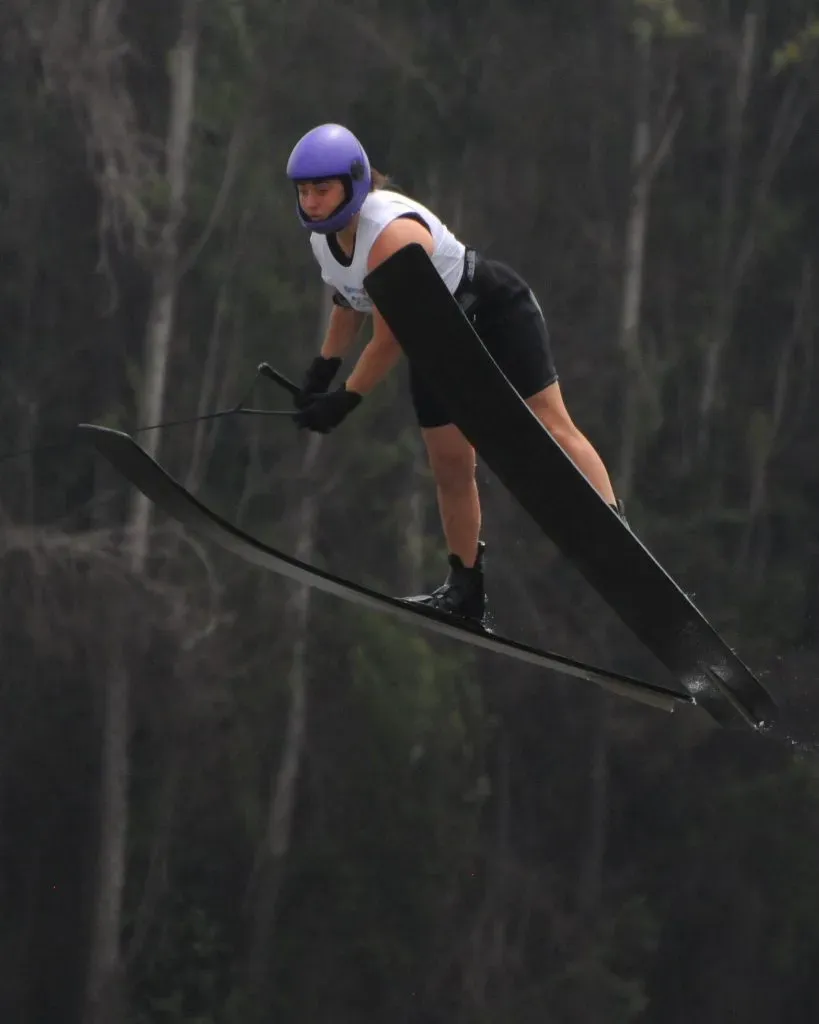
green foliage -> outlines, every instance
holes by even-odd
[[[819,17],[810,17],[805,27],[775,50],[771,58],[771,73],[778,75],[791,68],[805,65],[816,58],[819,41]]]
[[[633,30],[639,39],[646,41],[655,35],[665,39],[674,40],[685,39],[703,32],[703,27],[698,23],[683,16],[675,0],[634,0],[634,5],[637,12],[633,22]]]

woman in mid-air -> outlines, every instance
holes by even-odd
[[[364,289],[364,278],[377,266],[407,244],[420,243],[456,300],[469,293],[474,303],[468,311],[474,327],[493,358],[539,420],[609,505],[623,514],[600,456],[571,420],[563,400],[542,311],[529,286],[514,270],[499,261],[484,259],[460,242],[430,209],[390,188],[385,178],[371,167],[365,149],[351,132],[338,124],[325,124],[308,131],[293,148],[286,173],[296,188],[298,217],[307,231],[324,281],[334,289],[333,306],[321,350],[307,370],[297,401],[296,421],[301,427],[325,433],[335,428],[392,369],[403,351]],[[445,583],[429,594],[407,599],[482,627],[486,610],[480,506],[476,478],[476,453],[434,393],[410,364],[411,397],[437,487],[438,506],[449,553],[449,573]],[[328,390],[366,315],[372,318],[372,336],[342,386]]]

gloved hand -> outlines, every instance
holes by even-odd
[[[338,370],[341,365],[342,360],[337,357],[326,358],[319,355],[313,359],[303,379],[300,390],[298,395],[294,397],[294,402],[297,408],[302,409],[309,405],[317,395],[326,393]]]
[[[316,396],[310,403],[299,411],[293,414],[293,418],[299,428],[305,428],[319,433],[326,434],[339,425],[353,409],[357,407],[362,400],[362,396],[356,392],[348,391],[343,385],[334,391]]]

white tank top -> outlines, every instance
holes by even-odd
[[[352,308],[365,313],[372,313],[372,303],[364,287],[364,279],[368,272],[367,266],[370,251],[376,239],[387,225],[397,218],[411,214],[417,215],[431,232],[434,244],[431,260],[450,292],[454,293],[463,275],[465,247],[433,213],[421,204],[405,196],[386,190],[376,190],[368,195],[360,211],[353,256],[349,266],[340,262],[334,254],[328,242],[328,236],[316,233],[311,233],[311,246],[321,269],[322,279],[344,296]]]

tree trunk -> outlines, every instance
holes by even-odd
[[[129,680],[128,671],[116,652],[106,680],[102,721],[102,745],[98,847],[93,917],[86,988],[85,1024],[118,1024],[121,1020],[121,977],[122,969],[120,941],[122,898],[125,880],[125,868],[128,819],[128,772]]]
[[[179,263],[179,231],[184,217],[188,185],[190,140],[195,108],[195,89],[198,34],[198,0],[183,0],[180,37],[169,57],[171,87],[169,124],[166,142],[166,174],[169,196],[169,206],[156,251],[151,303],[146,327],[144,376],[139,405],[140,423],[159,423],[163,408],[169,352],[174,323]],[[130,511],[130,532],[133,567],[138,571],[143,568],[147,557],[152,505],[140,492],[135,492]],[[144,447],[151,456],[156,456],[159,446],[159,431],[150,431],[145,436]]]
[[[704,379],[700,397],[698,439],[698,449],[701,453],[707,444],[717,392],[722,358],[730,336],[733,321],[736,289],[732,284],[734,277],[731,266],[737,216],[738,190],[744,123],[750,92],[758,22],[757,14],[752,10],[745,13],[738,50],[733,85],[728,100],[725,129],[725,161],[722,175],[720,213],[717,246],[717,263],[714,276],[715,292],[713,299],[714,316],[705,353]]]
[[[305,585],[297,588],[288,604],[287,615],[288,627],[295,635],[288,678],[290,701],[281,757],[276,775],[272,782],[267,824],[262,846],[258,854],[252,887],[252,936],[248,960],[247,1015],[248,1024],[260,1024],[270,1019],[273,975],[272,948],[276,917],[286,858],[290,848],[294,807],[305,740],[307,717],[307,657],[311,596],[311,589]],[[303,499],[299,512],[300,527],[295,557],[310,562],[313,553],[317,506],[316,498],[308,496]],[[314,435],[309,441],[302,468],[302,480],[309,475],[321,445],[321,437]]]
[[[98,866],[86,992],[85,1024],[119,1024],[122,964],[120,938],[128,824],[128,758],[130,681],[127,666],[117,663],[108,674],[104,702]],[[183,218],[188,176],[188,151],[193,117],[196,65],[198,0],[185,0],[182,9],[182,26],[177,44],[170,56],[171,106],[166,152],[169,207],[157,250],[152,299],[146,330],[146,365],[139,407],[141,422],[157,422],[161,414],[170,341],[174,318],[178,253],[178,233]],[[143,573],[148,552],[151,505],[141,493],[132,503],[129,520],[132,569]],[[158,435],[153,432],[147,434],[146,448],[153,456],[158,448]]]
[[[289,629],[294,637],[288,681],[290,700],[281,757],[275,778],[271,780],[271,793],[266,830],[251,883],[252,915],[251,942],[247,964],[247,979],[245,1017],[247,1024],[266,1024],[270,1019],[274,975],[272,949],[276,918],[286,859],[290,849],[294,811],[307,727],[307,657],[311,610],[312,588],[304,584],[293,591],[285,613]],[[322,436],[311,434],[299,472],[302,494],[297,512],[298,532],[295,557],[308,563],[313,560],[319,503],[315,488],[310,485],[321,448]],[[330,310],[330,291],[323,288],[318,332],[322,337]]]
[[[650,181],[648,166],[651,144],[650,108],[651,56],[651,36],[637,38],[636,103],[632,145],[632,184],[624,247],[624,270],[619,339],[631,384],[624,389],[625,401],[617,490],[625,501],[631,492],[634,478],[642,397],[640,382],[642,371],[640,348],[640,320],[643,288],[644,256],[650,197]]]
[[[751,420],[749,428],[752,432],[750,439],[750,484],[746,523],[739,543],[736,565],[747,568],[753,560],[753,540],[759,524],[765,515],[768,499],[770,470],[781,441],[780,436],[786,417],[794,415],[790,400],[793,381],[793,367],[798,349],[809,344],[811,324],[812,274],[809,258],[804,258],[800,290],[795,298],[791,330],[782,343],[775,373],[770,413]],[[754,585],[761,585],[769,566],[766,558],[759,556],[756,560],[756,577],[753,581]]]

